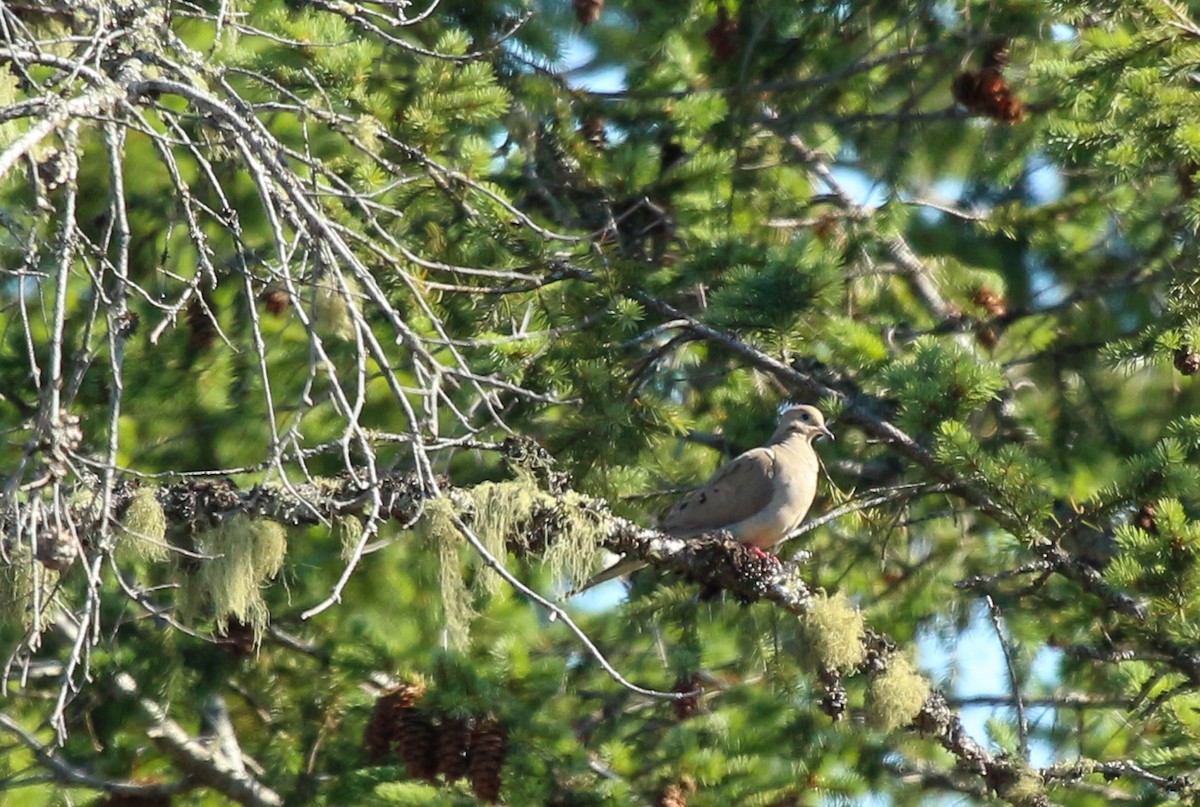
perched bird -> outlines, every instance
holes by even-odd
[[[706,483],[679,502],[658,526],[664,532],[683,539],[723,530],[758,552],[773,546],[801,523],[815,498],[819,465],[812,441],[821,436],[833,438],[820,411],[807,405],[789,407],[781,415],[778,427],[766,445],[749,450],[721,466]],[[617,562],[568,595],[572,596],[600,583],[644,567],[646,562],[628,557]]]

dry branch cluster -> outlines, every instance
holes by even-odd
[[[333,606],[382,522],[407,509],[405,492],[393,489],[379,456],[411,470],[420,491],[436,493],[441,483],[432,466],[437,453],[455,451],[485,428],[508,429],[500,413],[515,400],[556,401],[496,373],[479,373],[474,359],[488,348],[457,344],[428,292],[473,294],[473,283],[540,283],[536,274],[455,266],[421,256],[399,235],[406,210],[381,202],[319,153],[340,152],[390,175],[453,191],[447,203],[459,210],[496,209],[541,238],[556,239],[496,193],[334,102],[311,71],[263,104],[262,87],[282,88],[269,65],[230,68],[178,35],[167,3],[126,1],[1,6],[0,89],[5,116],[0,176],[9,192],[30,202],[5,220],[5,281],[19,334],[11,360],[22,385],[2,395],[22,416],[7,435],[17,448],[0,503],[12,590],[20,590],[27,634],[9,661],[29,664],[44,629],[66,609],[89,631],[70,656],[51,723],[61,730],[76,676],[86,677],[90,647],[111,628],[100,619],[102,592],[114,582],[113,554],[201,568],[195,600],[212,599],[205,574],[238,581],[243,595],[209,605],[261,630],[267,617],[256,590],[280,568],[273,562],[254,569],[227,559],[241,544],[231,538],[224,478],[238,474],[300,495],[263,500],[284,509],[270,513],[239,499],[246,520],[232,525],[257,536],[266,523],[312,523],[335,493],[361,523],[337,584],[306,616]],[[219,429],[223,415],[195,401],[178,402],[169,380],[194,386],[202,399],[208,375],[242,378],[245,437],[235,449],[244,461],[225,463],[188,457],[202,466],[186,484],[154,498],[173,534],[143,517],[133,526],[120,522],[142,455]],[[404,52],[462,65],[478,57],[413,50],[406,31],[422,19],[389,2],[365,17],[349,3],[328,12],[342,24]],[[189,7],[187,17],[268,44],[282,41],[222,7],[213,13]],[[330,147],[308,148],[271,127],[280,117],[317,123]],[[48,570],[87,569],[64,588],[27,569],[31,557]],[[116,586],[140,608],[162,608],[140,579]],[[181,405],[188,413],[145,411],[157,383],[164,405]],[[149,423],[176,431],[142,443],[132,436]],[[151,212],[162,219],[150,236],[139,217]],[[290,367],[278,362],[281,341],[292,346]],[[282,533],[274,528],[266,543],[282,552]],[[262,221],[260,238],[244,228],[251,219]],[[210,520],[195,523],[189,507]]]

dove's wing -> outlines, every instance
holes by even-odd
[[[725,528],[758,514],[768,507],[775,492],[775,460],[773,447],[760,447],[746,452],[719,468],[706,483],[679,502],[662,521],[659,528],[668,533],[684,536]]]
[[[773,492],[774,456],[771,447],[761,447],[746,452],[718,469],[705,484],[678,503],[659,526],[663,531],[681,536],[693,535],[731,525],[763,511],[771,500]],[[635,559],[622,559],[564,596],[569,598],[598,584],[644,567],[646,562]]]

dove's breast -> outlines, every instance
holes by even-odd
[[[818,469],[817,456],[806,439],[786,442],[774,446],[774,489],[769,503],[756,514],[729,526],[728,530],[741,542],[761,548],[772,547],[802,522],[815,498]]]

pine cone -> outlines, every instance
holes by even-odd
[[[839,215],[827,212],[819,217],[812,227],[812,233],[822,244],[834,246],[838,248],[843,247],[847,239]]]
[[[986,349],[990,350],[994,348],[999,340],[999,333],[995,327],[985,324],[979,324],[975,329],[975,335],[977,343]]]
[[[702,690],[694,676],[682,675],[676,681],[672,691],[682,693],[689,692],[693,694],[686,698],[673,701],[672,704],[676,718],[680,721],[685,720],[697,711],[700,706]]]
[[[486,719],[478,722],[471,733],[471,749],[468,774],[474,794],[485,803],[497,803],[502,783],[502,770],[507,753],[507,735],[505,729],[494,720]]]
[[[459,718],[445,718],[441,721],[437,742],[437,773],[442,775],[448,783],[463,778],[468,774],[468,755],[471,737],[471,728],[467,720]]]
[[[684,777],[680,782],[667,784],[659,793],[654,802],[654,807],[687,807],[689,795],[696,791],[696,783],[688,777]]]
[[[438,736],[437,729],[431,719],[423,712],[415,707],[402,711],[397,742],[400,754],[410,777],[427,781],[432,781],[436,778],[438,765]]]
[[[140,325],[140,316],[137,312],[127,311],[116,317],[117,328],[119,335],[126,338],[134,336],[137,332]]]
[[[58,419],[57,429],[55,431],[55,441],[57,445],[68,451],[73,451],[79,448],[84,436],[81,426],[81,418],[77,415],[67,412],[61,412]]]
[[[1015,124],[1021,122],[1025,116],[1024,105],[1015,95],[997,68],[985,67],[977,71],[965,71],[957,76],[952,85],[952,93],[956,101],[973,113],[987,116],[993,119]]]
[[[576,17],[580,25],[585,27],[598,21],[604,7],[605,0],[573,0],[573,6]]]
[[[270,289],[260,294],[260,299],[268,312],[274,316],[281,316],[287,309],[290,303],[288,295],[283,289]]]
[[[848,695],[841,678],[835,671],[825,670],[820,673],[821,684],[825,691],[821,699],[820,704],[822,711],[833,720],[837,721],[843,718],[848,707]]]
[[[206,350],[212,347],[217,333],[216,327],[199,296],[195,296],[187,306],[185,317],[189,330],[189,343],[191,347],[202,350]]]
[[[218,631],[217,642],[223,649],[235,658],[242,659],[249,657],[254,653],[256,642],[255,632],[252,626],[234,617],[226,621],[223,626],[223,631]]]
[[[80,544],[73,532],[64,527],[51,529],[39,534],[36,551],[36,558],[44,567],[53,571],[62,572],[72,566],[80,553]]]
[[[583,120],[579,128],[578,133],[582,138],[597,150],[604,150],[608,142],[603,120],[593,116],[587,116]]]
[[[1177,349],[1174,358],[1174,365],[1179,372],[1186,376],[1190,376],[1200,372],[1200,353],[1195,353],[1190,345],[1184,345]]]
[[[736,56],[739,48],[738,35],[738,21],[730,16],[724,5],[719,5],[717,11],[717,20],[713,26],[706,31],[705,36],[710,46],[714,58],[721,62],[729,62]]]
[[[992,317],[1004,317],[1007,313],[1007,301],[999,294],[990,288],[982,285],[974,294],[971,301],[976,305],[986,310]]]
[[[1025,118],[1026,113],[1024,104],[1014,95],[1011,94],[997,101],[995,111],[992,115],[993,118],[1011,124],[1016,124],[1022,122]]]
[[[1156,507],[1152,504],[1144,504],[1137,512],[1134,517],[1134,524],[1147,533],[1157,534],[1156,521]]]
[[[380,762],[390,751],[398,741],[401,733],[400,727],[405,713],[411,710],[424,694],[424,687],[419,684],[403,684],[386,690],[376,701],[365,731],[364,744],[369,761]]]

